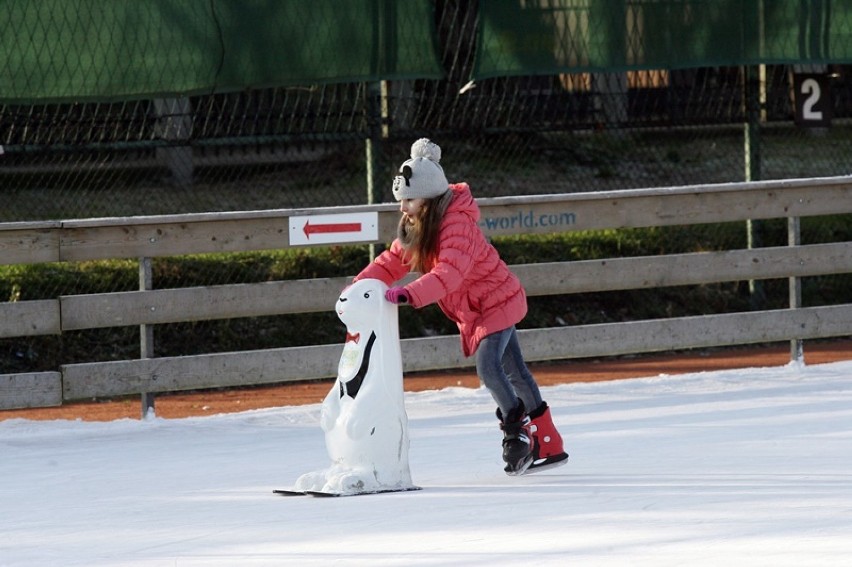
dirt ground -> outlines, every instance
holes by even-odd
[[[663,374],[674,375],[706,371],[786,365],[790,360],[789,344],[768,347],[721,349],[683,354],[668,354],[531,364],[530,368],[541,386],[578,382],[587,382],[653,376]],[[301,383],[291,383],[273,386],[158,395],[154,411],[160,418],[176,418],[217,414],[288,405],[320,403],[329,390],[332,379]],[[59,407],[0,411],[0,420],[19,418],[38,420],[68,420],[107,421],[124,418],[139,419],[141,415],[141,402],[139,397],[68,404]],[[419,373],[405,375],[405,389],[412,392],[457,386],[473,388],[480,387],[474,370]],[[805,363],[810,365],[852,359],[852,339],[804,344]]]

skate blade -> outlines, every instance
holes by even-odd
[[[568,463],[568,454],[563,453],[559,455],[548,457],[538,463],[532,463],[526,470],[525,474],[532,474],[560,467]]]

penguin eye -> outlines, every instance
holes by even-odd
[[[370,297],[370,293],[369,291],[364,293],[364,297],[365,299],[369,299]]]

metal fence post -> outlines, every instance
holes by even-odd
[[[382,187],[380,177],[380,155],[382,138],[387,137],[387,117],[388,113],[387,94],[387,82],[382,81],[368,83],[366,99],[366,109],[368,128],[368,136],[366,140],[367,204],[373,204],[382,202]],[[375,258],[379,251],[376,244],[370,244],[370,259]]]
[[[797,309],[802,307],[802,297],[801,278],[794,276],[789,278],[789,305],[791,309]],[[799,217],[790,217],[787,219],[788,237],[788,245],[792,247],[801,245],[800,221]],[[795,338],[790,341],[791,362],[803,362],[803,340],[799,338]]]
[[[756,181],[761,180],[761,152],[760,133],[761,109],[760,94],[761,84],[759,70],[757,66],[746,65],[744,69],[744,99],[745,105],[744,146],[745,181]],[[747,220],[747,237],[749,249],[762,247],[761,228],[761,222],[753,220]],[[749,280],[749,288],[752,306],[759,309],[765,302],[765,297],[762,282],[755,280]]]

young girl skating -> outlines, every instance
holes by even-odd
[[[403,163],[393,184],[393,193],[402,214],[393,244],[357,275],[355,279],[376,278],[390,286],[386,294],[387,301],[419,308],[437,302],[442,310],[459,328],[464,356],[476,355],[477,374],[498,406],[496,412],[503,435],[503,456],[506,474],[514,475],[563,463],[567,458],[561,437],[553,424],[549,407],[542,399],[538,385],[526,365],[520,349],[515,326],[527,313],[527,303],[524,289],[479,228],[479,209],[466,183],[449,184],[440,165],[441,151],[439,146],[425,138],[416,141],[411,147],[411,158]],[[422,275],[404,287],[392,285],[412,270]]]

